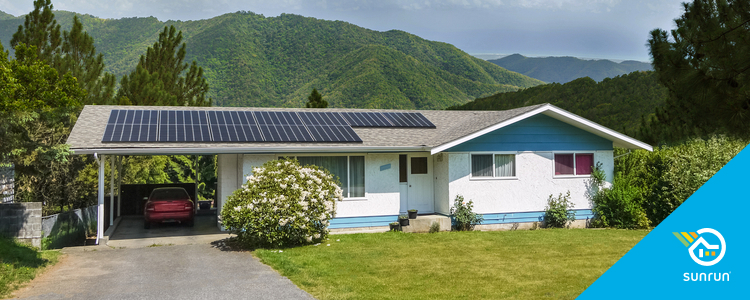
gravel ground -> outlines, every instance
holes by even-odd
[[[114,249],[104,246],[66,248],[60,262],[16,293],[16,297],[31,299],[231,299],[314,299],[312,296],[298,288],[289,280],[262,263],[248,252],[222,250],[207,244],[165,246],[131,249]]]

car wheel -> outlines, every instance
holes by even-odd
[[[151,227],[151,223],[147,221],[145,222],[144,223],[144,229],[150,229]]]

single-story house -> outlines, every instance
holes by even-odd
[[[241,186],[254,167],[281,157],[294,157],[304,164],[315,164],[325,167],[341,179],[345,200],[337,205],[336,217],[331,223],[331,229],[381,228],[409,209],[417,209],[420,214],[449,214],[453,201],[459,195],[474,202],[474,211],[485,215],[485,229],[539,221],[549,196],[569,192],[579,220],[590,219],[592,206],[587,196],[592,166],[601,163],[609,181],[613,180],[613,147],[652,150],[651,146],[550,104],[541,104],[503,111],[428,111],[410,110],[199,107],[85,106],[68,140],[75,154],[121,155],[218,154],[218,176],[217,205],[220,209],[226,197]]]

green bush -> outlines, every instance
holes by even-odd
[[[286,247],[321,241],[328,236],[328,226],[335,213],[335,201],[343,199],[341,188],[337,185],[331,174],[314,166],[301,167],[296,160],[274,160],[266,163],[261,167],[253,169],[253,175],[247,177],[247,182],[239,189],[229,196],[221,211],[221,224],[236,234],[241,243],[254,247]]]
[[[563,228],[567,227],[569,222],[575,221],[575,212],[570,210],[574,207],[573,203],[570,200],[570,192],[568,191],[564,197],[562,193],[556,198],[551,195],[549,196],[547,205],[545,208],[545,217],[544,215],[545,226],[549,228]]]
[[[457,195],[454,201],[453,207],[450,210],[450,214],[452,221],[452,229],[459,231],[469,231],[473,230],[475,226],[481,224],[484,220],[482,215],[473,212],[473,201],[471,200],[465,202],[463,196]]]
[[[436,233],[440,231],[440,224],[438,222],[434,222],[433,220],[429,229],[429,233]]]
[[[729,138],[722,136],[714,136],[705,140],[701,139],[694,139],[675,146],[664,146],[657,148],[652,152],[637,150],[615,160],[615,171],[620,175],[614,184],[627,184],[638,190],[636,202],[640,203],[652,226],[656,226],[662,221],[747,145],[747,141]],[[616,149],[615,156],[626,154],[624,149]]]
[[[634,229],[639,228],[646,228],[651,224],[639,200],[643,198],[640,190],[634,186],[626,182],[619,174],[615,179],[611,188],[607,189],[602,189],[592,197],[594,217],[591,223],[591,227],[608,227]]]

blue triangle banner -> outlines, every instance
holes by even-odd
[[[745,234],[750,228],[750,147],[746,147],[680,206],[580,295],[578,299],[750,299],[750,235]]]

